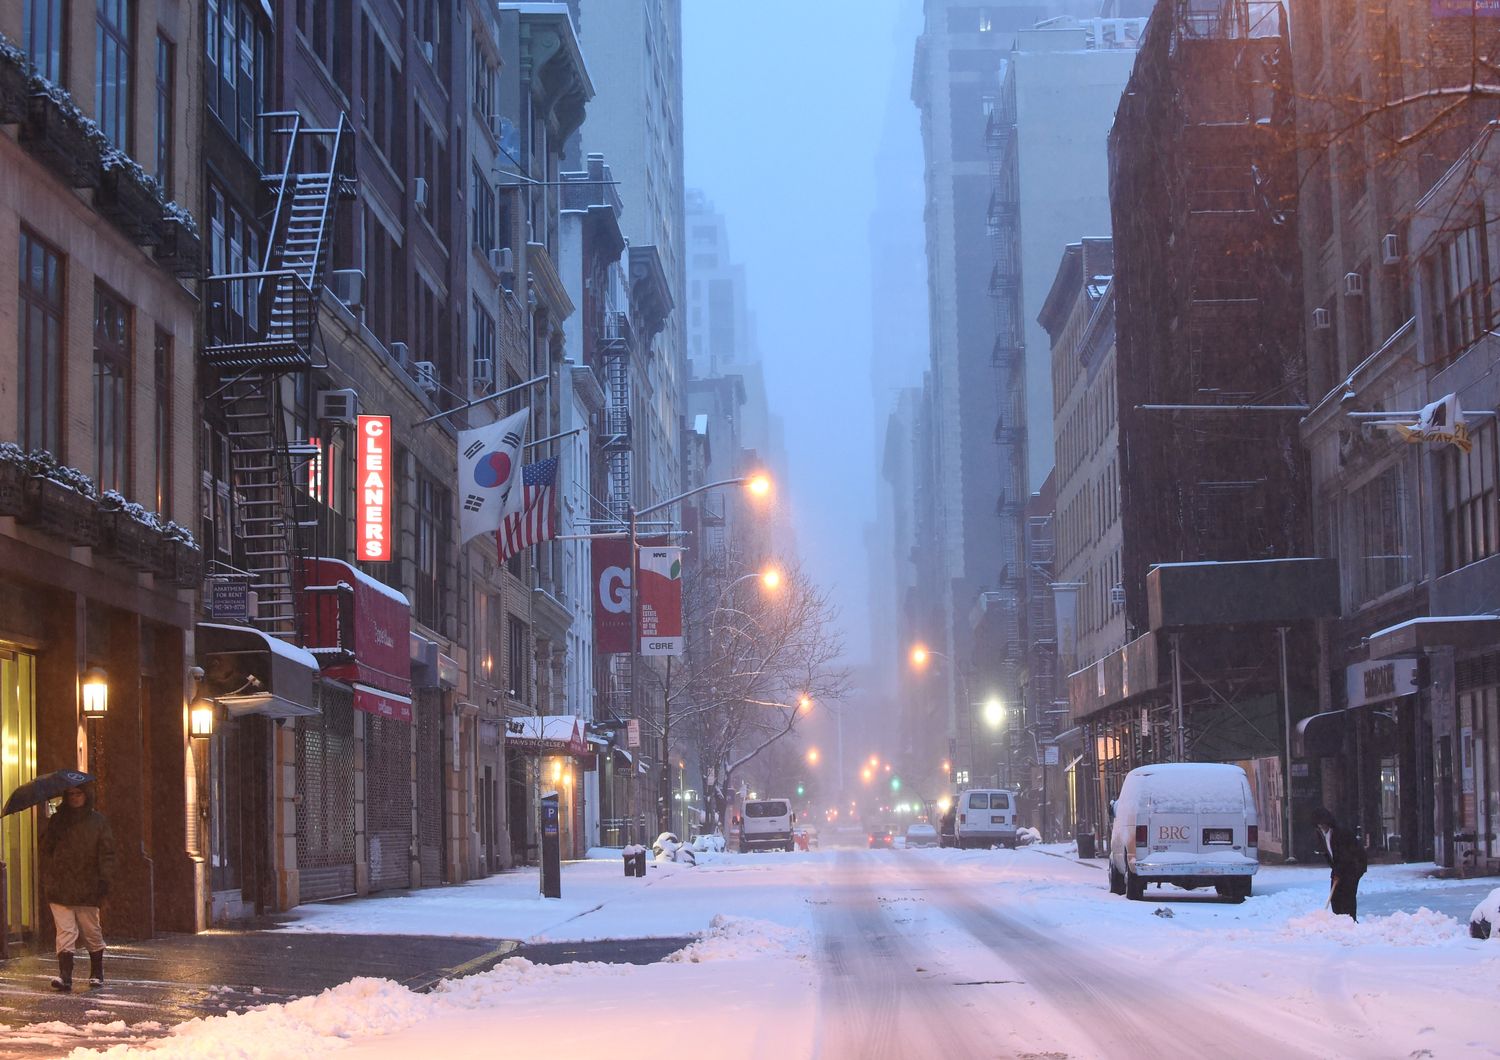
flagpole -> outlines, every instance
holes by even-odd
[[[487,395],[451,409],[436,414],[415,422],[413,428],[427,424],[467,410],[484,403],[547,380],[549,376],[541,375]]]

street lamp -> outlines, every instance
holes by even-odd
[[[999,698],[991,696],[985,703],[983,709],[983,720],[990,729],[997,730],[1001,727],[1004,719],[1004,707]]]
[[[932,658],[942,659],[947,663],[955,680],[964,709],[968,731],[969,771],[972,775],[975,771],[975,755],[973,725],[973,704],[970,697],[968,687],[961,668],[954,664],[954,659],[919,642],[910,650],[910,660],[915,669],[924,670]]]
[[[809,765],[816,766],[820,759],[820,751],[815,747],[809,749],[806,754],[806,759]]]
[[[771,480],[763,472],[703,484],[664,500],[639,509],[632,504],[627,508],[626,517],[630,567],[631,604],[630,609],[630,631],[629,700],[631,717],[639,717],[637,663],[640,652],[638,623],[639,603],[637,592],[639,582],[638,521],[643,517],[668,508],[692,496],[725,486],[744,485],[753,496],[763,498],[771,492]],[[662,768],[658,799],[658,822],[669,823],[669,809],[671,802],[670,772],[667,766],[669,760],[670,704],[664,698],[661,755]]]

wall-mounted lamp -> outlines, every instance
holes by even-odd
[[[95,666],[86,671],[82,684],[83,712],[86,717],[97,718],[105,715],[108,708],[108,674],[103,668]]]
[[[214,731],[216,711],[214,701],[207,698],[198,698],[192,704],[190,710],[190,733],[193,738],[208,738],[212,736]]]

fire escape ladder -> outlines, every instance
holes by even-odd
[[[608,456],[609,478],[608,505],[613,518],[624,519],[632,498],[631,467],[631,424],[630,363],[631,331],[628,317],[622,313],[609,313],[606,319],[602,347],[606,359],[607,405],[605,412],[605,432],[604,449]]]
[[[225,395],[233,492],[236,501],[238,537],[243,545],[246,568],[254,577],[253,587],[257,595],[255,624],[268,634],[289,639],[295,632],[295,613],[293,593],[293,528],[289,521],[292,506],[290,468],[275,378],[263,375],[245,375],[229,383]]]
[[[313,455],[304,440],[291,440],[282,379],[290,373],[308,373],[314,365],[313,346],[319,301],[329,261],[336,202],[354,196],[353,129],[344,115],[334,128],[308,128],[298,113],[266,113],[270,136],[286,140],[282,170],[265,178],[277,201],[259,270],[217,274],[205,280],[205,364],[218,371],[221,384],[213,396],[221,409],[229,441],[229,472],[235,504],[235,534],[258,601],[253,622],[265,633],[290,640],[296,636],[295,590],[303,527],[314,525],[310,498],[293,486],[302,458]]]

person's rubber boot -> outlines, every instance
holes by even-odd
[[[51,980],[50,987],[60,992],[72,992],[72,979],[74,956],[73,952],[61,952],[57,954],[59,970],[59,975]]]
[[[99,988],[104,984],[103,967],[104,949],[97,951],[90,951],[90,973],[89,982],[90,988]]]

